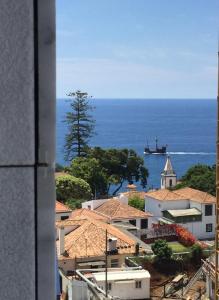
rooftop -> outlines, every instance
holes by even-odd
[[[107,280],[112,281],[118,281],[122,280],[122,281],[126,280],[141,279],[150,278],[150,275],[148,271],[143,269],[139,270],[132,270],[114,271],[109,271],[107,274]],[[105,279],[105,272],[100,272],[96,273],[93,273],[93,277],[94,277],[96,281],[104,281]]]
[[[66,205],[58,201],[56,201],[56,205],[55,210],[56,208],[56,213],[71,212],[72,210]]]
[[[144,200],[146,192],[142,191],[133,190],[129,191],[120,193],[120,195],[125,195],[128,199],[134,196],[136,196],[143,200]]]
[[[118,229],[111,225],[103,222],[92,219],[88,219],[84,220],[80,220],[79,222],[76,220],[71,220],[68,222],[68,220],[59,223],[65,226],[71,225],[69,222],[79,225],[75,229],[65,236],[65,249],[68,255],[68,258],[83,257],[92,257],[101,256],[105,255],[106,239],[106,229],[107,231],[108,238],[117,238],[117,248],[119,254],[130,254],[135,252],[135,241],[125,234]],[[59,247],[59,242],[57,242],[57,247]]]
[[[195,202],[204,203],[216,203],[216,198],[213,196],[205,192],[200,191],[192,188],[187,187],[176,190],[172,191],[171,191],[167,189],[161,189],[154,191],[153,191],[146,193],[146,196],[151,197],[158,200],[163,201],[191,200]]]
[[[109,199],[109,200],[105,202],[95,209],[95,211],[99,212],[111,218],[111,220],[127,219],[144,218],[144,219],[149,217],[150,216],[152,215],[147,212],[144,212],[137,209],[133,207],[123,203],[117,199],[113,198],[114,199]]]
[[[83,208],[79,209],[73,210],[71,216],[70,214],[70,219],[81,218],[81,219],[92,218],[96,220],[104,221],[105,222],[109,222],[110,220],[110,218],[109,217],[105,215],[100,212],[93,210],[91,210],[86,208]]]

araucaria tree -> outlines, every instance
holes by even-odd
[[[90,113],[94,108],[89,104],[88,95],[86,92],[77,91],[72,93],[67,96],[73,97],[73,100],[71,104],[71,111],[67,113],[65,122],[67,123],[68,127],[68,132],[65,139],[65,159],[71,161],[74,157],[78,157],[85,156],[88,148],[89,139],[93,136],[94,132],[94,127],[95,121]]]

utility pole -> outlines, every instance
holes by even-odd
[[[219,263],[219,44],[218,47],[218,73],[217,100],[217,149],[216,168],[216,221],[215,240],[215,300],[219,300],[219,271],[218,267]]]
[[[107,230],[106,228],[106,233],[105,248],[105,295],[107,299],[108,295],[108,281],[107,276],[108,268],[107,263],[108,265],[108,258],[107,260],[108,254],[107,250],[108,238]]]

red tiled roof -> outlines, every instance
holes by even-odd
[[[111,219],[107,216],[97,211],[84,208],[79,209],[73,210],[69,218],[70,219],[76,219],[74,218],[82,219],[91,218],[97,220],[103,221],[105,222],[109,222],[110,220]]]
[[[167,189],[162,189],[155,191],[153,191],[146,193],[146,196],[162,201],[169,201],[186,200],[190,200],[201,203],[216,203],[216,198],[213,196],[205,192],[194,189],[192,188],[186,187],[177,190],[171,191]]]
[[[66,205],[58,201],[56,201],[56,213],[69,212],[71,212],[71,209]]]
[[[115,198],[108,200],[95,209],[95,211],[99,212],[109,217],[110,217],[111,220],[116,220],[121,219],[119,220],[126,219],[145,218],[146,218],[152,215],[147,212],[144,212],[137,209],[133,207],[123,203],[117,199],[113,199]]]
[[[118,229],[111,225],[103,222],[92,219],[85,220],[81,220],[79,226],[65,236],[65,250],[68,254],[68,258],[83,257],[101,256],[105,255],[106,229],[107,231],[108,238],[117,238],[117,248],[119,254],[130,254],[135,252],[135,241],[125,234]],[[59,247],[59,241],[57,241],[57,247]]]

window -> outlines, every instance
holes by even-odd
[[[206,232],[212,232],[212,227],[213,229],[212,223],[208,224],[206,224]]]
[[[112,290],[112,283],[110,282],[107,283],[107,288],[109,291]]]
[[[136,220],[129,220],[129,223],[135,226],[136,226]]]
[[[205,205],[205,216],[211,216],[212,214],[212,205]]]
[[[170,179],[169,182],[169,186],[172,187],[172,179]]]
[[[119,262],[118,259],[112,259],[111,262],[111,267],[118,267],[119,266]]]
[[[148,227],[148,219],[141,219],[141,229],[147,229]]]
[[[136,289],[137,288],[141,288],[141,281],[136,281],[135,284]]]
[[[61,216],[61,220],[64,220],[69,218],[69,216]]]

